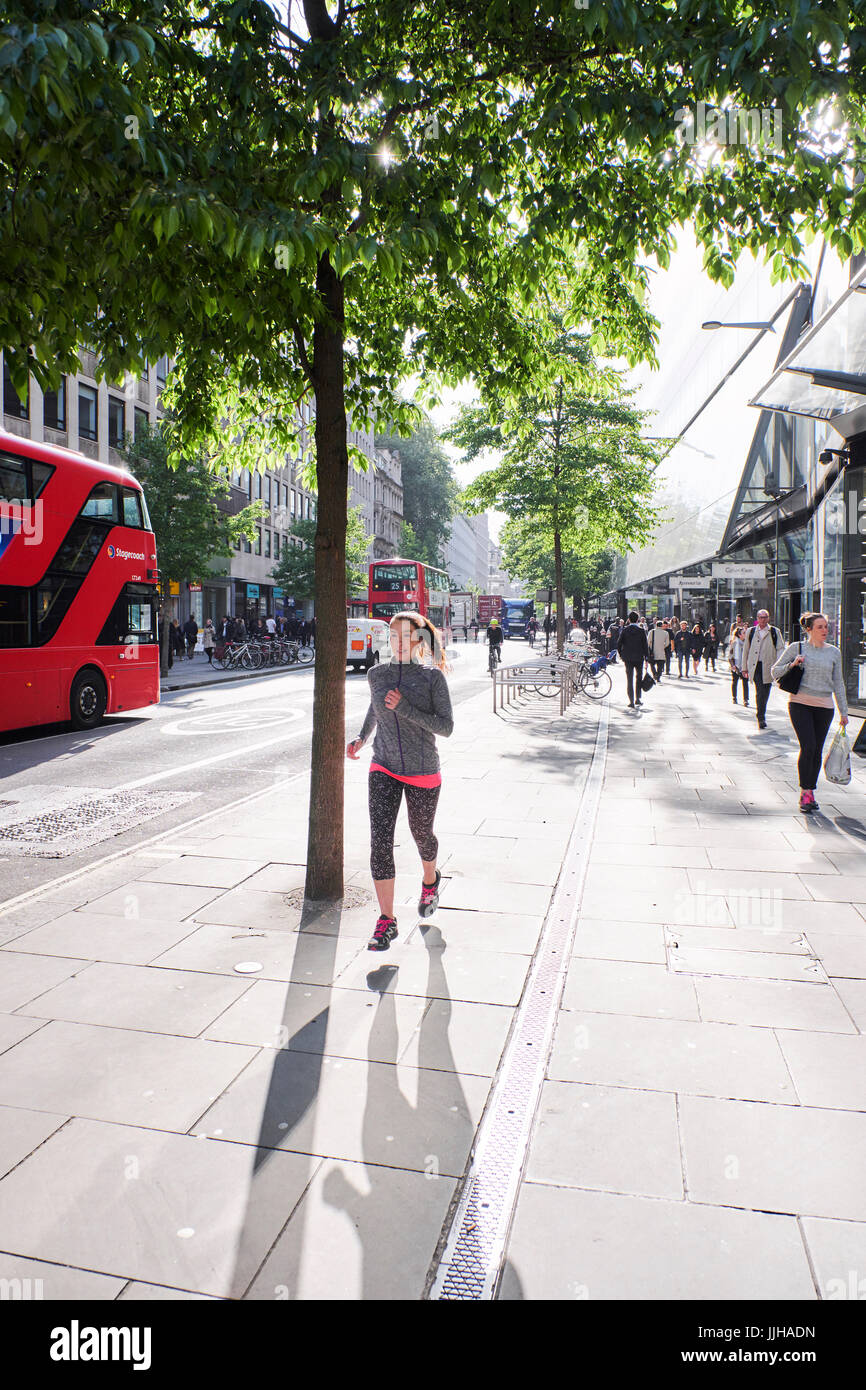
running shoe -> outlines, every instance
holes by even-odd
[[[390,943],[398,935],[396,919],[381,914],[376,924],[373,935],[368,943],[368,950],[381,951],[389,949]]]
[[[799,807],[800,811],[804,813],[808,813],[818,809],[815,800],[814,795],[811,790],[802,790],[800,798]]]
[[[422,888],[418,908],[419,915],[425,918],[431,916],[438,906],[441,873],[437,868],[435,885],[428,885],[422,882]]]

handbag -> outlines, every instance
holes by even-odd
[[[792,667],[782,676],[778,679],[777,684],[779,689],[791,694],[795,694],[799,689],[801,683],[803,672],[803,666],[798,667]],[[802,642],[798,642],[798,654],[802,654]]]
[[[829,782],[839,785],[848,785],[851,780],[850,744],[844,726],[840,726],[832,742],[823,764],[825,776]]]
[[[643,692],[647,692],[653,688],[656,683],[651,674],[647,670],[640,683],[640,687]]]

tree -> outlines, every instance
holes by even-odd
[[[376,447],[397,453],[401,461],[404,519],[412,528],[417,553],[400,552],[410,558],[421,559],[435,567],[443,564],[444,549],[450,537],[452,519],[457,506],[459,487],[453,473],[452,467],[431,421],[426,417],[407,439],[391,435],[377,435]]]
[[[411,522],[404,519],[401,523],[399,550],[399,555],[404,558],[416,560],[426,564],[438,566],[441,562],[436,554],[431,557],[427,545],[419,539]]]
[[[315,541],[318,523],[314,520],[303,519],[294,522],[287,534],[301,545],[288,544],[284,547],[279,560],[270,572],[270,576],[283,588],[297,598],[315,598]],[[367,587],[368,572],[366,564],[370,540],[364,529],[361,507],[348,508],[346,546],[346,598]]]
[[[232,516],[218,506],[218,499],[230,496],[229,480],[215,474],[199,456],[185,460],[176,467],[169,467],[164,429],[146,422],[137,426],[135,438],[128,434],[120,452],[144,490],[156,541],[158,563],[164,592],[169,580],[187,578],[199,580],[211,571],[213,562],[219,559],[231,559],[235,543],[243,538],[254,540],[258,523],[266,514],[264,504],[258,500]],[[161,666],[163,675],[167,674],[167,613],[161,635]]]
[[[596,367],[585,338],[561,329],[552,354],[561,374],[552,390],[527,396],[514,404],[504,401],[464,408],[447,436],[466,451],[467,463],[489,449],[502,452],[501,462],[475,479],[463,493],[464,505],[477,511],[493,506],[520,524],[519,537],[533,536],[552,556],[558,614],[564,613],[564,548],[576,556],[589,556],[610,545],[625,550],[647,536],[656,514],[650,503],[653,473],[667,449],[641,436],[645,414],[630,407],[616,371]],[[559,623],[556,644],[561,652],[565,633]]]
[[[554,554],[546,538],[532,521],[526,520],[507,521],[500,534],[504,567],[513,578],[524,581],[528,589],[555,588]],[[563,590],[573,598],[576,606],[584,617],[588,616],[590,599],[610,588],[613,581],[615,556],[612,551],[604,550],[588,555],[578,554],[565,547],[562,554]]]
[[[575,322],[591,324],[598,349],[635,359],[653,355],[654,325],[642,302],[648,255],[667,263],[676,226],[692,219],[711,276],[730,284],[737,256],[746,248],[768,252],[780,274],[800,272],[803,236],[823,233],[843,254],[866,245],[866,190],[854,186],[846,126],[822,138],[812,112],[826,99],[860,120],[864,0],[834,6],[803,0],[786,15],[760,0],[663,0],[657,6],[538,4],[531,0],[454,8],[404,0],[389,5],[303,0],[304,33],[263,0],[139,0],[134,8],[73,0],[7,0],[0,32],[0,339],[20,394],[30,366],[42,387],[56,387],[83,340],[94,346],[109,377],[166,353],[179,359],[173,387],[176,458],[203,449],[214,466],[262,466],[265,448],[293,447],[297,403],[314,398],[318,510],[316,588],[321,631],[315,676],[307,895],[338,899],[342,884],[345,538],[349,424],[391,430],[418,422],[398,389],[407,376],[477,381],[483,398],[506,398],[551,385],[546,306],[551,287],[567,281]],[[677,135],[679,113],[701,101],[783,111],[782,143],[720,145],[712,159]]]

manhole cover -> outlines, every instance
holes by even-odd
[[[127,791],[101,788],[74,788],[54,786],[42,786],[23,791],[17,801],[0,804],[0,858],[25,856],[47,858],[61,858],[88,848],[194,799],[199,793]]]
[[[368,905],[372,900],[372,895],[367,891],[354,887],[350,887],[344,890],[344,894],[340,904],[343,910],[350,910]],[[298,888],[282,896],[286,905],[293,910],[303,912],[305,905],[304,889]],[[306,900],[306,907],[313,911],[331,908],[335,905],[325,900]]]

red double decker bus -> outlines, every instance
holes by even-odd
[[[419,562],[397,558],[372,562],[369,567],[368,617],[388,620],[401,609],[418,611],[429,618],[442,632],[445,646],[452,641],[449,579],[446,572]]]
[[[0,433],[0,732],[69,719],[79,730],[97,727],[104,714],[141,708],[159,702],[158,597],[155,541],[140,484],[125,470],[93,462],[78,453]]]

